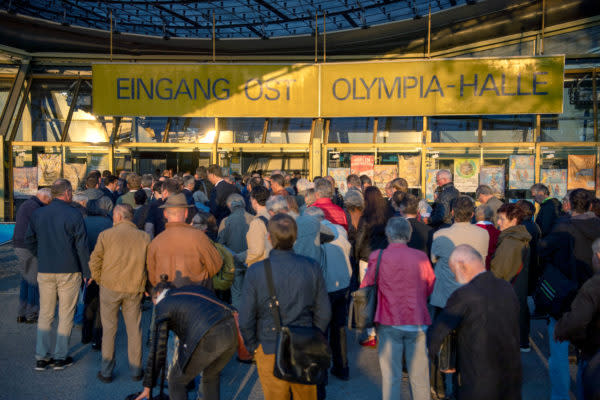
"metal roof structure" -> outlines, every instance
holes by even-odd
[[[55,22],[65,25],[110,30],[112,17],[112,27],[115,32],[175,38],[212,38],[214,16],[215,36],[220,39],[233,38],[262,38],[314,35],[316,24],[318,32],[324,28],[329,32],[368,28],[392,22],[417,19],[427,16],[431,7],[431,14],[470,4],[485,2],[485,0],[331,0],[230,0],[208,1],[173,0],[106,0],[102,1],[80,0],[3,0],[0,4],[0,10]]]

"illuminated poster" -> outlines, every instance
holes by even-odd
[[[65,163],[63,170],[63,177],[71,182],[74,191],[84,189],[84,185],[83,182],[85,178],[87,165],[85,163],[81,164],[73,163]]]
[[[509,159],[509,189],[528,189],[534,184],[535,172],[534,174],[535,164],[535,156],[531,155],[511,155]]]
[[[580,188],[591,190],[595,190],[595,179],[596,159],[595,155],[568,155],[568,176],[567,189],[570,190]]]
[[[425,199],[429,202],[433,202],[435,199],[434,194],[437,186],[436,179],[436,175],[439,170],[440,169],[430,169],[426,170],[426,184],[425,182],[426,190],[426,194]]]
[[[479,182],[478,176],[480,159],[454,159],[454,186],[461,192],[469,193],[476,191]]]
[[[498,193],[502,198],[504,196],[505,184],[505,167],[501,166],[495,166],[493,167],[482,167],[480,173],[480,184],[490,186],[494,191],[494,193]]]
[[[398,173],[400,177],[404,178],[407,182],[409,187],[421,187],[421,155],[399,155],[398,158],[399,166]]]
[[[347,191],[347,178],[350,173],[350,168],[329,168],[328,171],[329,175],[332,176],[339,191],[341,195],[345,195]]]
[[[351,155],[351,174],[355,174],[359,176],[366,175],[373,179],[374,173],[374,155]]]
[[[38,186],[49,186],[53,184],[56,180],[60,178],[61,164],[61,154],[38,154],[38,166],[37,170],[38,174]]]
[[[38,183],[37,167],[23,167],[21,168],[13,168],[13,180],[14,198],[27,198],[31,196],[36,194],[38,189]]]
[[[550,192],[550,197],[561,199],[566,195],[567,189],[567,169],[541,169],[540,182],[548,187]]]
[[[398,171],[396,165],[374,165],[374,171],[373,184],[376,186],[385,194],[385,188],[388,183],[392,180],[398,177]]]

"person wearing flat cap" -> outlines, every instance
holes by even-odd
[[[167,274],[174,286],[178,288],[187,285],[200,285],[212,290],[212,278],[220,269],[223,261],[219,253],[205,233],[185,223],[189,210],[193,206],[188,204],[184,193],[170,195],[162,207],[167,222],[165,231],[156,236],[149,245],[147,255],[148,280],[153,287],[159,283],[161,274]]]

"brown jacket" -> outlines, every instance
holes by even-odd
[[[182,222],[166,223],[166,229],[152,240],[148,248],[147,256],[148,278],[153,287],[160,281],[160,274],[166,274],[176,287],[192,284],[200,284],[207,287],[212,288],[211,278],[220,270],[223,261],[219,253],[204,232]]]
[[[130,221],[121,221],[111,228],[100,233],[95,247],[90,257],[89,266],[92,278],[100,285],[110,290],[127,293],[139,293],[144,292],[146,281],[146,252],[150,239],[149,235],[139,229]]]

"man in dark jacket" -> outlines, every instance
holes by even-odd
[[[271,265],[274,288],[280,310],[281,324],[307,327],[314,326],[324,332],[331,318],[331,310],[325,282],[320,267],[314,260],[295,254],[292,249],[297,236],[296,222],[287,214],[277,214],[270,219],[268,226],[269,237],[273,247],[268,259]],[[270,296],[265,273],[265,262],[261,261],[252,265],[246,274],[242,294],[244,301],[240,308],[240,329],[248,351],[254,352],[259,376],[266,400],[289,400],[291,390],[295,400],[316,399],[316,386],[291,383],[274,377],[273,373],[277,336],[277,332],[271,310]]]
[[[25,247],[24,239],[29,225],[30,218],[34,211],[43,206],[48,204],[51,200],[51,193],[49,188],[39,189],[36,195],[28,199],[19,207],[16,215],[13,242],[14,250],[18,260],[21,277],[17,323],[33,323],[37,322],[39,307],[39,293],[37,281],[37,259],[30,250]]]
[[[429,226],[418,220],[418,205],[419,201],[414,195],[407,193],[400,202],[400,212],[402,216],[408,220],[412,228],[411,240],[407,243],[408,247],[423,251],[430,257],[431,246],[433,238],[433,229]]]
[[[571,305],[571,311],[565,313],[557,323],[554,331],[555,339],[559,341],[567,340],[581,350],[581,356],[579,360],[577,379],[577,399],[589,398],[583,396],[583,387],[582,376],[590,361],[600,350],[600,239],[597,239],[592,246],[592,250],[594,254],[593,268],[594,274],[581,288]]]
[[[111,214],[114,204],[112,198],[106,195],[103,190],[99,189],[99,177],[95,174],[90,174],[86,180],[86,190],[80,193],[85,196],[88,200],[97,200],[100,208],[106,211],[107,214]]]
[[[73,360],[68,356],[70,336],[82,278],[87,279],[91,276],[88,265],[89,253],[86,231],[83,218],[80,212],[70,205],[73,194],[70,182],[65,179],[59,179],[53,183],[51,190],[53,199],[48,206],[40,208],[33,213],[25,239],[25,245],[38,257],[38,280],[40,295],[40,310],[38,322],[36,353],[36,370],[44,370],[52,363],[55,370],[63,369],[72,364]],[[54,352],[50,349],[51,329],[58,298],[59,319]]]
[[[428,331],[428,346],[430,355],[438,354],[442,343],[452,330],[456,330],[457,340],[457,364],[456,369],[460,377],[457,390],[457,398],[461,400],[517,400],[521,399],[521,385],[522,381],[521,360],[519,348],[519,304],[513,289],[508,282],[495,278],[491,272],[486,272],[483,258],[475,249],[468,245],[458,245],[452,254],[448,263],[458,282],[464,285],[451,295],[444,309]]]
[[[176,349],[175,363],[169,370],[168,376],[169,398],[173,400],[183,400],[188,398],[186,387],[197,375],[202,374],[202,398],[208,400],[218,400],[220,396],[220,383],[219,374],[229,361],[237,349],[238,337],[233,308],[217,299],[212,291],[200,286],[186,286],[176,289],[167,282],[168,277],[163,276],[152,292],[155,309],[155,326],[151,333],[150,346],[143,382],[144,390],[135,400],[150,399],[150,389],[155,386],[162,369],[166,368],[165,363],[169,331],[173,331],[178,339],[179,345]]]
[[[434,203],[431,218],[431,226],[435,229],[445,226],[448,226],[452,224],[452,219],[451,210],[453,201],[458,198],[460,193],[454,186],[451,172],[447,170],[440,170],[436,175],[437,193],[437,197]]]
[[[548,187],[540,183],[533,185],[530,190],[534,199],[540,206],[540,208],[535,221],[541,229],[541,238],[543,238],[551,232],[561,213],[561,204],[558,199],[549,197],[549,191]]]
[[[219,225],[222,219],[229,215],[230,211],[226,204],[226,200],[231,194],[239,192],[235,186],[224,181],[221,168],[217,165],[211,165],[208,169],[208,180],[215,186],[210,190],[209,203],[209,207],[213,215],[217,221],[217,225]]]

